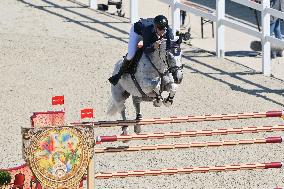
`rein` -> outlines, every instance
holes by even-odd
[[[166,60],[166,62],[161,56],[161,50],[159,50],[158,54],[160,59],[167,67],[166,71],[164,73],[160,72],[158,68],[156,66],[152,61],[148,54],[145,54],[145,55],[151,64],[153,68],[157,71],[158,74],[161,79],[161,83],[158,95],[156,92],[157,98],[161,98],[161,94],[163,91],[164,83],[163,76],[164,76],[168,73],[173,73],[179,70],[183,69],[183,65],[181,66],[173,66],[171,67],[169,63],[168,53],[166,50],[166,56],[165,54]],[[136,79],[134,74],[131,74],[131,77],[135,85],[139,91],[141,93],[142,97],[148,97],[142,89],[138,83]]]
[[[157,72],[158,73],[160,78],[161,78],[161,83],[160,87],[159,94],[155,94],[158,96],[161,96],[162,91],[163,92],[162,88],[163,90],[163,76],[167,74],[169,70],[169,65],[167,60],[166,64],[165,61],[161,58],[160,54],[160,50],[159,53],[159,57],[163,62],[164,64],[168,65],[168,69],[163,73],[161,73],[152,61],[150,57],[148,56],[150,55],[145,54],[148,59],[153,67]]]

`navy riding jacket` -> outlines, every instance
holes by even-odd
[[[146,53],[150,53],[156,50],[154,48],[153,46],[153,43],[160,39],[158,37],[156,34],[156,32],[154,26],[154,18],[149,18],[147,19],[140,19],[138,22],[134,23],[134,32],[135,32],[143,38],[143,51]],[[167,39],[167,48],[169,48],[170,44],[170,40],[174,38],[171,28],[168,27],[166,30],[166,34],[162,37],[165,39]]]

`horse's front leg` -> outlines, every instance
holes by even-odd
[[[161,106],[163,102],[163,98],[162,98],[160,90],[161,90],[160,87],[160,83],[158,83],[153,90],[156,95],[156,97],[154,99],[153,104],[155,107],[159,107]]]
[[[141,110],[140,106],[142,99],[138,97],[134,97],[134,96],[132,97],[134,108],[135,106],[136,114],[136,120],[141,120],[142,118]],[[141,133],[141,126],[139,125],[134,125],[134,132],[137,134]]]
[[[173,104],[173,100],[178,86],[176,86],[178,85],[174,83],[170,83],[170,84],[166,86],[167,90],[169,93],[168,97],[163,100],[164,105],[167,107],[171,106]]]
[[[154,100],[153,103],[154,106],[156,107],[160,107],[162,105],[163,101],[163,100],[162,96],[158,95],[157,95]]]

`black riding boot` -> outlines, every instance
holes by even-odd
[[[116,85],[123,74],[126,73],[127,69],[129,66],[131,61],[130,61],[125,58],[124,58],[123,62],[118,73],[114,75],[108,79],[111,84]]]

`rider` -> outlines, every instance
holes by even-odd
[[[125,57],[118,73],[113,76],[109,78],[109,82],[114,85],[116,85],[121,77],[126,72],[128,68],[132,63],[132,61],[131,61],[134,56],[137,49],[137,46],[142,37],[143,41],[143,52],[146,53],[150,53],[152,52],[159,47],[163,39],[167,39],[167,46],[171,45],[170,44],[170,39],[174,38],[172,31],[169,27],[168,25],[168,21],[166,17],[162,15],[159,15],[154,18],[142,19],[141,19],[132,26],[130,31],[129,38],[128,49],[128,53],[126,57]]]

